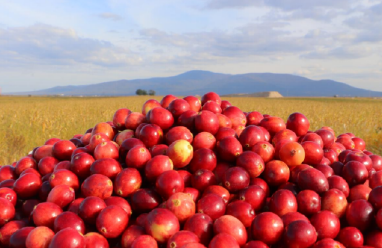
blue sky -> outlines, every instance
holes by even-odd
[[[0,86],[3,92],[38,90],[59,85],[72,85],[89,84],[122,79],[129,79],[176,75],[194,69],[235,74],[254,72],[290,73],[314,79],[334,79],[357,87],[382,91],[382,0],[195,0],[191,1],[169,0],[100,0],[96,1],[48,0],[23,1],[19,0],[0,0]]]

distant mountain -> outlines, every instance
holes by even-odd
[[[353,87],[344,83],[338,82],[331,80],[313,80],[303,77],[289,74],[257,73],[239,74],[235,75],[209,72],[205,71],[194,70],[176,76],[156,78],[128,80],[122,80],[88,85],[74,86],[60,86],[38,91],[29,92],[13,93],[16,95],[56,95],[60,94],[78,96],[90,96],[94,95],[103,96],[120,96],[135,95],[136,89],[154,90],[157,95],[164,95],[168,94],[181,95],[201,95],[210,91],[214,91],[222,95],[242,93],[248,93],[272,91],[276,91],[285,96],[331,96],[335,95],[342,96],[375,97],[382,97],[382,92],[372,91]]]

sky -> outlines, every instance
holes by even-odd
[[[361,88],[382,91],[382,0],[167,0],[53,0],[0,0],[0,85],[2,92],[32,91],[57,86],[91,84],[116,80],[172,76],[191,70],[207,70],[215,72],[234,74],[261,72],[286,73],[303,76],[312,79],[330,79],[342,82]]]

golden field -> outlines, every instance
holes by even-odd
[[[140,111],[143,104],[150,96],[87,98],[45,97],[15,97],[1,96],[0,101],[0,165],[10,164],[25,155],[35,147],[43,144],[48,139],[54,137],[69,139],[75,134],[82,134],[89,128],[93,127],[96,123],[111,120],[115,111],[120,108],[128,108],[133,111]],[[351,132],[365,140],[367,144],[367,149],[377,154],[382,154],[382,99],[318,98],[284,98],[280,99],[260,98],[224,98],[245,111],[260,111],[261,113],[279,116],[286,120],[291,113],[300,112],[306,115],[310,122],[312,131],[326,125],[333,128],[337,135],[346,132]],[[159,100],[162,98],[156,95],[155,99]]]

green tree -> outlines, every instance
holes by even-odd
[[[136,95],[147,95],[147,91],[146,90],[138,89],[136,91]]]
[[[153,96],[157,93],[153,90],[149,90],[148,93],[149,95]]]

